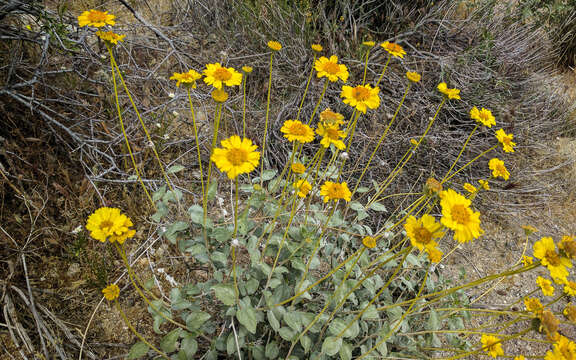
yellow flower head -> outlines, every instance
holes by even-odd
[[[115,284],[111,284],[102,290],[102,292],[105,298],[110,301],[117,299],[119,295],[120,290],[118,286]]]
[[[300,121],[296,120],[286,120],[281,129],[281,131],[286,139],[291,142],[297,141],[301,143],[308,143],[314,140],[314,132],[312,128],[306,124],[304,124]]]
[[[540,315],[544,308],[539,299],[537,298],[529,298],[529,297],[524,299],[524,304],[526,308],[527,311],[532,313],[536,315],[536,316],[540,316]]]
[[[559,320],[555,316],[550,310],[544,309],[541,314],[540,317],[541,322],[539,331],[544,330],[546,334],[550,337],[554,337],[557,332],[559,324]]]
[[[522,355],[518,355],[520,356],[516,356],[515,355],[514,360],[526,360],[526,358]]]
[[[481,338],[481,342],[483,346],[483,350],[491,356],[491,357],[496,358],[499,356],[503,356],[504,352],[502,348],[501,340],[494,336],[483,334]]]
[[[243,66],[242,69],[243,72],[247,73],[251,73],[253,70],[253,68],[249,66]]]
[[[291,169],[293,173],[299,174],[303,174],[306,170],[305,166],[303,164],[299,163],[294,163],[291,165]]]
[[[552,350],[548,351],[545,356],[544,360],[572,360],[576,359],[576,343],[572,342],[567,338],[561,335],[559,335],[556,339]]]
[[[229,96],[227,92],[225,90],[221,89],[216,89],[212,91],[211,96],[215,102],[219,103],[223,103],[227,100]]]
[[[116,45],[119,41],[123,41],[126,35],[123,35],[117,34],[111,31],[107,31],[105,32],[101,31],[97,31],[96,34],[99,38],[106,42],[110,44]]]
[[[230,87],[233,86],[239,86],[242,81],[242,74],[231,67],[228,68],[224,67],[219,63],[213,64],[207,64],[206,68],[203,72],[204,77],[204,81],[207,85],[211,85],[217,89],[222,89],[224,85]]]
[[[465,183],[463,186],[464,189],[468,192],[472,194],[476,192],[477,190],[477,188],[471,184],[469,183]]]
[[[530,225],[524,225],[520,227],[524,230],[525,235],[528,236],[538,231],[539,230]]]
[[[170,78],[170,80],[176,80],[177,82],[176,84],[178,88],[179,87],[181,83],[186,87],[196,88],[196,81],[200,79],[202,75],[196,71],[191,69],[187,72],[183,73],[179,73],[175,72],[173,74]]]
[[[458,89],[453,89],[447,88],[447,84],[443,82],[437,86],[437,87],[439,91],[443,94],[449,99],[457,99],[457,100],[461,99],[460,94],[459,96],[460,90]]]
[[[533,264],[534,258],[529,256],[523,255],[522,262],[525,267],[526,267]]]
[[[483,108],[479,111],[477,107],[473,107],[470,111],[470,115],[471,119],[475,120],[485,126],[489,128],[496,124],[495,119],[490,110]]]
[[[542,292],[545,296],[553,296],[555,289],[552,285],[552,281],[547,279],[540,276],[538,276],[536,282],[539,286],[541,288]]]
[[[267,45],[270,49],[274,51],[278,51],[282,49],[282,45],[279,42],[275,41],[268,41]]]
[[[78,18],[78,22],[80,27],[88,26],[99,27],[103,27],[107,25],[113,26],[115,23],[115,16],[106,12],[91,9],[91,10],[83,12]]]
[[[256,151],[257,146],[253,144],[251,140],[234,135],[227,139],[221,141],[222,148],[215,148],[211,157],[211,161],[215,163],[219,170],[227,173],[228,178],[235,179],[238,175],[248,173],[254,170],[257,166],[260,159],[260,153]]]
[[[516,143],[512,141],[514,135],[510,134],[506,134],[504,130],[502,129],[498,129],[495,134],[498,141],[502,144],[504,153],[505,152],[514,152],[514,146],[516,146]]]
[[[343,102],[355,108],[359,111],[365,114],[368,108],[373,109],[378,108],[380,104],[379,91],[378,87],[373,88],[368,84],[366,85],[359,85],[355,87],[347,86],[343,86],[341,92],[340,97],[344,98]]]
[[[346,201],[350,201],[352,195],[348,187],[346,182],[339,183],[335,183],[330,181],[326,181],[321,187],[320,193],[323,198],[324,202],[327,202],[331,200],[337,201],[343,199]]]
[[[429,247],[431,248],[427,248],[424,250],[428,253],[429,259],[432,263],[439,263],[442,258],[443,254],[444,253],[436,248],[433,248]]]
[[[489,162],[489,169],[492,170],[492,174],[494,178],[502,177],[504,180],[508,180],[510,175],[510,174],[505,166],[504,161],[501,160],[497,158],[492,158]]]
[[[365,41],[361,44],[365,46],[371,47],[375,46],[375,42],[373,41]]]
[[[362,239],[362,244],[367,248],[372,249],[376,247],[377,243],[376,244],[376,239],[370,236],[367,236]]]
[[[421,80],[421,76],[419,73],[415,72],[408,72],[407,71],[406,76],[410,81],[415,83],[420,81]]]
[[[576,260],[576,242],[573,236],[569,236],[565,235],[566,236],[563,236],[559,244],[558,245],[559,249],[563,251],[568,258]]]
[[[323,49],[322,45],[318,44],[312,44],[311,47],[313,51],[317,52],[321,52]]]
[[[320,143],[323,147],[328,148],[330,144],[334,144],[334,146],[340,150],[345,150],[346,146],[342,140],[340,139],[346,137],[346,133],[344,131],[340,130],[338,125],[333,125],[329,126],[324,124],[320,122],[316,131],[317,134],[323,137]]]
[[[478,181],[478,182],[483,189],[487,191],[488,190],[490,190],[489,182],[486,180],[481,179],[479,180]]]
[[[442,225],[435,220],[433,216],[426,214],[419,219],[417,219],[413,216],[409,216],[404,226],[408,237],[411,241],[412,245],[422,251],[428,248],[436,248],[437,244],[433,239],[441,238],[444,234],[442,230]]]
[[[576,324],[576,306],[571,303],[568,303],[563,311],[564,316],[570,321]]]
[[[323,56],[315,61],[314,67],[317,72],[317,78],[327,77],[329,81],[334,82],[338,81],[339,78],[344,82],[346,82],[348,78],[349,74],[346,66],[342,64],[338,64],[338,56],[332,55],[329,59]]]
[[[533,245],[533,253],[535,257],[541,260],[542,265],[546,266],[550,272],[552,278],[556,281],[557,279],[565,281],[568,274],[566,267],[571,268],[572,266],[570,260],[562,256],[556,251],[554,242],[551,237],[543,237]]]
[[[432,178],[428,178],[425,184],[424,189],[426,193],[430,195],[434,194],[438,194],[443,190],[443,186],[442,185],[439,181],[434,178],[430,177]]]
[[[566,281],[565,285],[564,290],[565,293],[571,296],[575,296],[576,298],[576,282],[570,281]]]
[[[293,182],[293,187],[298,191],[297,195],[302,198],[305,198],[311,189],[312,187],[310,183],[306,180],[305,179],[301,179],[294,183]]]
[[[328,108],[326,109],[320,113],[320,120],[325,124],[329,126],[334,125],[340,126],[340,125],[344,124],[344,117],[342,114],[334,112]]]
[[[88,217],[86,227],[90,232],[91,237],[102,242],[106,242],[107,239],[112,243],[117,241],[118,243],[123,244],[126,239],[131,238],[135,235],[135,230],[130,229],[133,224],[129,217],[121,213],[120,209],[117,208],[101,207]]]
[[[441,223],[454,231],[454,239],[461,243],[464,243],[476,238],[483,234],[483,231],[480,227],[480,213],[470,209],[471,201],[455,191],[449,188],[448,190],[442,191],[440,195],[441,200],[440,203],[442,210],[442,214]]]
[[[403,58],[406,53],[404,49],[400,45],[386,41],[380,45],[383,48],[391,55],[397,58]]]

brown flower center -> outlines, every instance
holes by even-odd
[[[100,225],[101,230],[107,233],[109,233],[114,224],[109,220],[105,220],[101,222]]]
[[[290,132],[292,135],[301,136],[306,135],[307,131],[306,127],[302,124],[294,123],[290,128]]]
[[[228,70],[226,68],[220,67],[214,71],[214,78],[221,81],[225,81],[229,80],[232,76],[232,73]]]
[[[235,148],[228,150],[227,158],[230,163],[235,166],[239,166],[240,165],[248,160],[248,153],[243,149]]]
[[[454,221],[460,224],[465,224],[469,222],[470,218],[467,207],[461,204],[452,205],[451,214]]]
[[[418,242],[424,244],[428,244],[432,239],[432,234],[429,230],[422,226],[416,229],[415,229],[414,233],[416,238]]]
[[[340,133],[338,129],[334,128],[326,128],[326,137],[327,137],[331,140],[339,140],[340,136]]]
[[[324,64],[323,70],[326,72],[330,74],[337,75],[340,70],[340,68],[338,64],[333,62],[328,62]]]
[[[364,87],[359,86],[355,88],[354,88],[352,92],[352,96],[357,100],[360,101],[364,101],[370,98],[370,90]]]
[[[553,266],[557,266],[561,263],[559,254],[556,251],[552,250],[547,250],[545,256],[545,257],[549,264]]]
[[[92,22],[105,22],[106,18],[107,20],[107,16],[104,12],[98,11],[93,11],[89,13],[87,17]]]

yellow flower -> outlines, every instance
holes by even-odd
[[[117,299],[119,295],[120,290],[118,286],[115,284],[111,284],[102,290],[102,292],[105,298],[110,301]]]
[[[278,51],[282,49],[282,45],[279,42],[275,41],[268,41],[267,45],[270,49],[274,51]]]
[[[335,183],[330,181],[326,181],[321,187],[320,195],[324,197],[324,202],[329,202],[327,201],[333,200],[338,201],[339,199],[343,199],[346,201],[351,201],[351,193],[347,186],[346,182],[339,183]]]
[[[299,163],[293,163],[291,166],[292,173],[293,172],[297,174],[301,174],[305,172],[306,170],[305,166],[303,164]]]
[[[470,111],[470,115],[471,119],[475,120],[485,126],[489,128],[496,124],[495,119],[490,110],[483,108],[479,111],[477,107],[473,107]]]
[[[408,72],[407,71],[406,76],[410,81],[415,83],[420,81],[421,80],[421,76],[419,73],[415,72]]]
[[[386,41],[380,45],[383,48],[391,55],[398,58],[403,58],[406,53],[402,47],[403,46],[401,46],[397,44]]]
[[[499,356],[503,356],[504,352],[502,348],[501,340],[494,336],[483,334],[481,338],[481,342],[483,346],[483,350],[488,353],[491,357],[495,358]]]
[[[424,188],[426,193],[429,194],[438,194],[443,190],[443,186],[442,185],[439,181],[434,178],[430,177],[432,178],[428,178],[425,184]]]
[[[440,223],[436,222],[433,216],[426,214],[419,219],[417,219],[413,216],[409,216],[404,226],[408,237],[411,241],[412,245],[422,251],[428,248],[436,248],[437,244],[433,239],[441,238],[444,234],[442,230],[442,226]]]
[[[343,86],[341,92],[340,97],[344,98],[343,102],[355,108],[359,111],[365,114],[367,110],[367,108],[374,109],[378,108],[380,104],[379,91],[378,87],[373,88],[369,85],[359,85],[354,88],[350,86]]]
[[[86,227],[90,232],[91,237],[102,242],[106,242],[107,239],[112,243],[117,241],[118,243],[123,244],[126,239],[131,238],[135,235],[135,230],[130,229],[133,224],[129,217],[121,213],[119,208],[101,207],[88,217]]]
[[[212,91],[211,96],[213,99],[215,101],[219,103],[223,103],[227,100],[229,96],[227,92],[222,89],[216,89]]]
[[[188,70],[190,71],[184,73],[180,73],[174,72],[172,76],[171,75],[170,80],[176,80],[177,82],[176,84],[178,88],[182,82],[186,87],[196,88],[196,81],[200,79],[202,76],[201,74],[194,70]]]
[[[568,281],[565,283],[564,292],[567,294],[571,296],[576,296],[576,282],[570,281]]]
[[[481,179],[477,181],[479,182],[479,183],[482,188],[487,191],[490,190],[489,182],[486,180]]]
[[[524,225],[520,227],[524,230],[526,236],[528,236],[538,231],[539,230],[530,225]]]
[[[294,183],[293,182],[293,187],[298,190],[297,195],[302,198],[305,198],[311,189],[312,187],[310,183],[306,180],[305,179],[301,179]]]
[[[367,236],[362,239],[362,244],[366,247],[370,249],[375,248],[377,244],[375,238],[374,238],[370,236]]]
[[[499,142],[502,144],[504,153],[505,152],[514,152],[514,146],[516,146],[516,142],[512,142],[513,136],[512,134],[506,134],[504,130],[502,129],[498,129],[495,134]]]
[[[447,88],[447,84],[443,82],[442,81],[437,87],[439,91],[448,97],[448,99],[461,99],[460,94],[459,96],[460,90],[458,89],[453,89]]]
[[[540,276],[538,276],[536,282],[539,286],[541,288],[542,292],[545,296],[553,296],[555,289],[552,285],[552,281],[551,281]]]
[[[439,250],[436,248],[426,248],[426,252],[427,252],[429,256],[429,260],[433,263],[439,263],[442,258],[443,252]]]
[[[576,261],[576,241],[575,241],[573,236],[569,236],[565,235],[566,236],[563,236],[559,244],[558,245],[559,249],[563,251],[568,258],[575,259]]]
[[[331,125],[335,125],[339,126],[345,123],[343,122],[344,117],[342,114],[334,112],[328,108],[326,109],[320,113],[320,120],[325,124],[331,126]]]
[[[365,41],[361,44],[369,47],[371,47],[375,46],[375,42],[373,41]]]
[[[503,161],[497,158],[492,158],[489,162],[489,169],[492,170],[492,174],[494,178],[501,177],[505,180],[508,180],[510,175]]]
[[[515,355],[514,360],[526,360],[526,358],[522,355],[518,355],[520,356],[516,356]]]
[[[540,316],[540,315],[544,308],[539,299],[537,298],[525,298],[524,301],[525,306],[527,311],[532,313],[536,315],[536,316]]]
[[[344,82],[346,82],[348,78],[349,74],[346,66],[342,64],[338,64],[338,56],[332,55],[329,59],[323,56],[315,61],[314,67],[317,72],[317,78],[327,77],[329,81],[334,82],[338,81],[339,78]]]
[[[555,245],[553,239],[550,237],[543,237],[533,245],[533,249],[534,257],[535,257],[541,260],[542,265],[546,266],[550,272],[552,278],[556,281],[556,279],[565,280],[568,275],[566,267],[571,268],[572,266],[570,260],[560,255],[555,249]]]
[[[310,142],[314,140],[314,132],[310,126],[304,124],[300,121],[296,120],[286,120],[281,129],[281,131],[286,139],[291,142],[297,141],[301,143],[306,143]]]
[[[103,27],[107,25],[113,26],[116,22],[114,20],[115,16],[106,12],[91,9],[91,10],[83,12],[78,18],[78,22],[80,27],[88,26],[99,27]]]
[[[96,34],[99,38],[108,43],[116,45],[119,41],[123,41],[126,35],[123,35],[117,34],[111,31],[107,31],[105,32],[101,31],[97,31]]]
[[[465,183],[463,186],[463,188],[471,194],[476,192],[477,190],[477,188],[473,186],[473,185],[469,183]]]
[[[576,323],[576,305],[575,307],[572,303],[568,303],[563,311],[564,316],[570,321]]]
[[[242,67],[242,71],[244,71],[246,73],[251,73],[253,70],[253,68],[249,66],[244,66]]]
[[[523,254],[522,262],[525,267],[526,267],[533,264],[533,257],[528,256],[524,255]]]
[[[559,335],[555,342],[553,346],[553,350],[547,352],[544,360],[572,360],[576,359],[576,343],[572,342],[567,338],[561,335]]]
[[[251,140],[234,135],[227,139],[221,141],[222,148],[215,148],[211,157],[211,159],[221,171],[227,173],[228,178],[235,179],[238,175],[248,173],[254,170],[257,166],[260,159],[260,153],[256,151],[257,146],[253,144]]]
[[[316,132],[319,135],[323,137],[320,143],[323,147],[328,148],[330,144],[334,144],[339,150],[343,150],[347,147],[341,139],[347,135],[344,131],[340,130],[338,126],[336,125],[329,126],[319,122]]]
[[[322,45],[318,44],[312,44],[311,47],[313,51],[317,52],[321,52],[323,49]]]
[[[470,209],[471,201],[455,191],[449,188],[448,190],[442,191],[440,195],[441,200],[440,203],[442,210],[442,214],[441,223],[454,231],[454,239],[461,243],[464,243],[476,238],[483,234],[483,231],[480,227],[480,213]]]
[[[540,316],[540,326],[539,331],[544,330],[549,337],[554,338],[557,334],[558,327],[559,325],[559,321],[550,310],[545,309]]]
[[[241,84],[242,80],[242,74],[238,72],[232,67],[226,68],[227,67],[222,67],[220,63],[213,64],[207,64],[203,74],[205,76],[204,81],[207,85],[211,85],[217,89],[221,89],[225,86],[237,86]]]

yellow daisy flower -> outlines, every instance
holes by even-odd
[[[575,307],[572,303],[568,303],[563,311],[563,315],[570,321],[574,323],[576,323],[576,305]]]
[[[386,41],[380,45],[383,49],[387,51],[388,53],[397,58],[403,58],[406,53],[404,49],[400,45]]]
[[[480,227],[480,213],[470,209],[471,201],[455,191],[449,188],[448,190],[442,191],[440,195],[441,200],[440,203],[442,210],[442,214],[441,223],[454,231],[454,239],[461,243],[465,243],[482,235],[483,231]]]
[[[359,111],[365,114],[368,108],[373,109],[378,108],[380,104],[379,91],[378,87],[373,88],[369,85],[359,85],[354,88],[350,86],[343,86],[341,92],[340,97],[344,98],[343,102],[355,108]]]
[[[570,281],[568,281],[565,283],[564,292],[567,294],[571,296],[576,296],[576,282]]]
[[[429,259],[432,263],[437,263],[441,261],[443,254],[444,253],[436,248],[427,248],[424,250],[428,253]]]
[[[317,78],[327,77],[330,82],[335,82],[339,79],[345,82],[347,81],[349,74],[346,66],[342,64],[338,64],[338,56],[332,55],[329,59],[323,56],[315,61],[314,67],[317,72]]]
[[[489,128],[496,124],[495,119],[490,110],[483,108],[479,111],[477,107],[473,107],[470,111],[470,115],[471,119],[475,120],[485,126]]]
[[[544,308],[539,299],[537,298],[529,298],[529,297],[524,299],[524,304],[525,306],[527,311],[532,313],[536,315],[536,316],[540,316]]]
[[[119,41],[123,41],[126,35],[123,35],[117,34],[111,31],[107,31],[105,32],[101,31],[97,31],[96,34],[99,38],[106,42],[110,44],[116,45]]]
[[[555,316],[550,310],[545,309],[540,316],[540,326],[539,331],[544,331],[549,337],[553,338],[557,336],[557,332],[559,324],[559,320]]]
[[[486,180],[481,179],[479,180],[478,181],[478,182],[483,189],[487,191],[488,190],[490,190],[489,182]]]
[[[491,357],[496,358],[499,356],[503,356],[504,352],[502,348],[501,340],[494,336],[483,334],[481,338],[481,342],[483,346],[483,350],[491,356]]]
[[[80,27],[88,26],[99,27],[103,27],[107,25],[113,26],[115,23],[115,16],[106,12],[99,11],[92,9],[84,12],[78,17],[78,22]]]
[[[244,66],[242,67],[242,71],[244,71],[246,73],[251,73],[253,70],[253,68],[249,66]]]
[[[437,195],[438,194],[443,190],[443,186],[442,185],[439,181],[434,178],[430,177],[432,178],[428,178],[425,184],[424,188],[426,193],[429,194],[433,194]]]
[[[406,75],[407,78],[412,82],[416,83],[420,81],[421,80],[421,76],[419,73],[415,72],[407,72]]]
[[[314,133],[313,129],[309,126],[297,120],[286,120],[281,129],[281,131],[286,139],[291,142],[297,141],[301,143],[308,143],[314,140]]]
[[[438,245],[433,239],[441,238],[444,234],[441,224],[437,222],[433,216],[426,214],[419,219],[417,219],[413,216],[409,216],[404,226],[408,237],[411,241],[412,245],[422,251],[428,248],[434,248]]]
[[[317,52],[321,52],[323,49],[322,45],[318,44],[312,44],[311,47],[313,51]]]
[[[502,144],[504,153],[505,152],[514,152],[514,146],[516,146],[516,142],[512,142],[513,136],[513,134],[506,134],[504,130],[502,129],[498,129],[495,134],[498,141]]]
[[[518,355],[520,356],[516,356],[515,355],[514,360],[526,360],[526,358],[522,355]]]
[[[279,42],[275,41],[269,41],[267,44],[267,45],[270,49],[274,51],[278,51],[282,49],[282,45]]]
[[[339,126],[343,124],[344,124],[344,117],[342,114],[334,112],[328,108],[326,109],[320,113],[320,120],[325,124],[331,126],[331,125],[335,125]]]
[[[469,183],[465,183],[463,186],[464,189],[468,192],[472,194],[476,192],[477,190],[477,188],[471,184]]]
[[[375,248],[377,244],[375,238],[374,238],[370,236],[367,236],[362,239],[362,243],[365,247],[370,249]]]
[[[118,286],[115,284],[111,284],[102,290],[102,292],[105,298],[110,301],[117,299],[119,295],[120,290]]]
[[[448,97],[448,99],[461,99],[460,94],[459,96],[460,90],[458,89],[453,89],[447,88],[447,84],[443,82],[437,86],[437,87],[439,91]]]
[[[323,147],[328,148],[330,144],[334,144],[337,149],[341,150],[345,150],[346,146],[342,140],[340,139],[346,137],[346,133],[340,129],[337,125],[333,125],[329,126],[324,124],[320,122],[316,131],[317,134],[323,137],[320,143]]]
[[[530,225],[524,225],[520,227],[524,230],[525,235],[528,236],[538,231],[539,230]]]
[[[227,173],[228,178],[235,179],[238,175],[248,173],[254,170],[258,165],[260,158],[260,152],[255,151],[258,147],[253,144],[251,140],[234,135],[227,139],[221,141],[222,148],[215,148],[211,157],[211,161],[215,163],[219,170]]]
[[[543,294],[546,296],[553,296],[555,289],[552,285],[552,281],[551,281],[540,276],[538,276],[536,282],[541,289]]]
[[[533,257],[528,256],[524,255],[523,254],[522,262],[525,267],[526,267],[533,264]]]
[[[550,272],[552,278],[555,279],[566,280],[568,273],[566,267],[571,268],[572,264],[569,259],[562,256],[556,251],[554,242],[551,237],[543,237],[533,245],[533,256],[541,260],[542,265],[546,266]]]
[[[298,174],[302,174],[306,171],[306,167],[303,164],[299,163],[293,163],[291,166],[291,168],[292,172]]]
[[[564,252],[566,256],[567,257],[576,260],[576,242],[573,236],[569,236],[565,235],[566,236],[563,236],[559,244],[558,243],[558,248]]]
[[[212,91],[211,96],[215,102],[219,103],[223,103],[227,100],[229,96],[227,92],[225,90],[221,89],[216,89]]]
[[[121,213],[119,208],[101,207],[88,217],[86,227],[90,232],[91,237],[102,242],[106,242],[107,239],[112,243],[117,241],[118,243],[123,244],[126,239],[131,238],[135,235],[135,230],[130,229],[133,224],[129,217]]]
[[[207,85],[211,85],[217,89],[222,89],[224,85],[230,87],[233,86],[239,86],[242,81],[242,74],[231,67],[228,68],[224,67],[219,63],[213,64],[207,64],[206,68],[203,72],[204,77],[204,81]]]
[[[350,201],[352,195],[348,187],[346,182],[339,183],[335,183],[330,181],[326,181],[321,187],[320,195],[324,198],[324,202],[327,202],[331,200],[338,201],[339,199],[343,199],[346,201]]]
[[[297,195],[302,198],[305,198],[311,189],[312,187],[310,183],[306,180],[305,179],[301,179],[294,183],[293,182],[293,187],[298,191]]]
[[[176,80],[177,82],[176,84],[178,88],[182,82],[182,84],[187,87],[196,88],[196,81],[200,79],[202,75],[196,71],[191,69],[187,72],[183,73],[179,73],[175,72],[173,74],[170,78],[170,80]]]
[[[508,180],[510,175],[510,174],[505,166],[504,161],[501,160],[497,158],[492,158],[489,162],[489,169],[492,170],[492,174],[494,178],[502,177],[504,180]]]
[[[545,356],[544,360],[572,360],[576,359],[576,344],[565,337],[560,335],[553,346],[553,350],[548,351]]]

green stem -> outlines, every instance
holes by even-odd
[[[442,180],[441,182],[442,184],[453,169],[463,153],[468,143],[475,132],[478,128],[480,124],[476,124],[476,125],[469,135],[458,155],[445,175]]]
[[[327,79],[326,78],[323,89],[319,98],[311,115],[307,123],[309,125],[310,125],[314,117],[321,102],[322,101],[328,86],[329,80]]]
[[[201,187],[203,199],[204,201],[204,196],[206,190],[204,186],[204,178],[202,164],[200,145],[198,135],[197,124],[196,122],[194,109],[191,97],[190,89],[188,87],[187,92],[193,124],[193,128],[196,144],[198,160],[200,175]]]
[[[389,54],[385,65],[381,74],[375,86],[378,87],[383,77],[385,72],[387,69],[389,63],[391,59],[391,54]]]
[[[261,165],[260,174],[260,184],[263,188],[263,176],[264,160],[266,148],[267,132],[269,118],[270,108],[271,95],[272,77],[273,61],[274,51],[272,51],[270,56],[269,71],[268,91],[267,96],[267,101],[265,119],[265,127],[263,136],[262,153]]]
[[[210,152],[210,158],[209,162],[208,169],[205,192],[203,202],[203,233],[205,242],[206,250],[209,251],[209,245],[207,233],[207,212],[208,194],[210,187],[211,176],[212,168],[212,163],[211,159],[213,151],[216,146],[221,115],[222,105],[221,103],[217,103],[215,121],[213,132],[213,137]]]
[[[309,75],[307,81],[304,93],[299,106],[296,119],[298,122],[300,115],[301,111],[308,91],[310,82],[314,72],[314,64],[316,59],[316,55],[314,52],[314,55],[312,63],[312,67]]]

